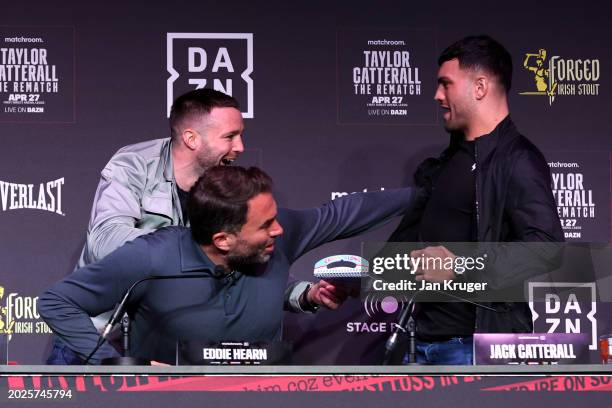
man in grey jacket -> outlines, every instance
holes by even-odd
[[[231,164],[243,151],[242,135],[244,126],[238,103],[233,97],[211,89],[200,89],[182,95],[173,103],[170,118],[171,137],[143,142],[121,148],[110,160],[103,170],[94,200],[87,235],[87,240],[78,263],[79,267],[100,260],[126,242],[165,226],[174,225],[187,225],[183,210],[186,194],[202,173],[211,166]]]

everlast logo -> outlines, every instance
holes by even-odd
[[[0,181],[0,207],[1,211],[5,211],[23,209],[30,209],[46,211],[61,215],[65,215],[62,209],[62,187],[64,184],[64,178],[55,180],[44,183],[32,184],[22,184]]]

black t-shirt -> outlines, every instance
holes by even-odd
[[[475,199],[475,173],[474,142],[462,142],[461,146],[445,164],[437,179],[430,198],[426,205],[419,228],[420,240],[430,245],[447,242],[472,242],[476,240]],[[443,341],[452,337],[473,335],[475,323],[475,307],[467,302],[448,302],[420,302],[417,307],[416,315],[417,325],[417,335],[420,340],[427,341]]]
[[[187,206],[188,192],[183,190],[177,185],[177,191],[180,203],[182,213],[184,222],[187,223],[188,217],[187,210]]]

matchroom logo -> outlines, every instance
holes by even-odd
[[[74,46],[75,28],[70,27],[0,26],[0,122],[25,123],[75,123],[75,59]]]
[[[438,69],[435,65],[435,36],[433,30],[381,30],[365,28],[339,30],[336,37],[337,63],[337,112],[338,123],[347,124],[378,124],[436,125],[437,109],[432,98],[436,82],[435,73]]]
[[[552,190],[559,217],[566,241],[609,243],[610,239],[610,158],[608,152],[556,151],[547,151],[546,155],[552,178]]]
[[[236,98],[242,106],[244,118],[254,118],[253,80],[250,76],[253,71],[253,33],[167,33],[167,70],[170,76],[167,80],[167,113],[168,117],[174,99],[182,94],[195,89],[210,88],[223,92]]]
[[[551,56],[547,50],[542,48],[536,53],[526,53],[523,62],[523,72],[528,72],[532,79],[533,89],[519,93],[524,96],[548,96],[549,105],[553,104],[557,97],[572,96],[599,96],[600,63],[599,59],[578,59],[566,58],[556,55]]]

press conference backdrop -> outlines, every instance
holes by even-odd
[[[9,343],[9,360],[24,364],[42,363],[50,348],[50,336],[36,309],[37,296],[50,285],[72,271],[82,247],[91,205],[101,169],[118,147],[169,135],[166,114],[174,97],[204,85],[233,94],[241,103],[246,125],[243,164],[260,166],[273,176],[279,205],[304,209],[358,191],[373,191],[411,185],[414,169],[424,158],[437,155],[448,142],[433,95],[436,87],[437,56],[445,46],[468,34],[487,33],[506,45],[515,60],[510,101],[512,117],[519,129],[546,153],[567,241],[608,243],[610,238],[610,79],[612,75],[609,45],[611,30],[604,7],[593,4],[577,7],[538,3],[477,6],[464,2],[386,1],[230,2],[177,1],[160,4],[153,2],[3,2],[0,17],[0,216],[0,291],[2,330],[13,329]],[[322,311],[315,316],[286,315],[284,337],[293,343],[295,362],[307,364],[377,364],[388,327],[379,323],[393,320],[397,314],[355,298],[337,312]],[[597,305],[596,324],[586,317],[592,306],[588,297],[583,308],[567,308],[567,298],[554,308],[562,324],[554,330],[574,330],[578,320],[582,330],[596,335],[612,331],[612,314],[607,291]],[[360,254],[362,241],[385,241],[398,221],[361,237],[331,244],[305,255],[291,269],[295,278],[310,279],[315,261],[332,254]],[[550,329],[544,316],[535,325],[540,332]]]

